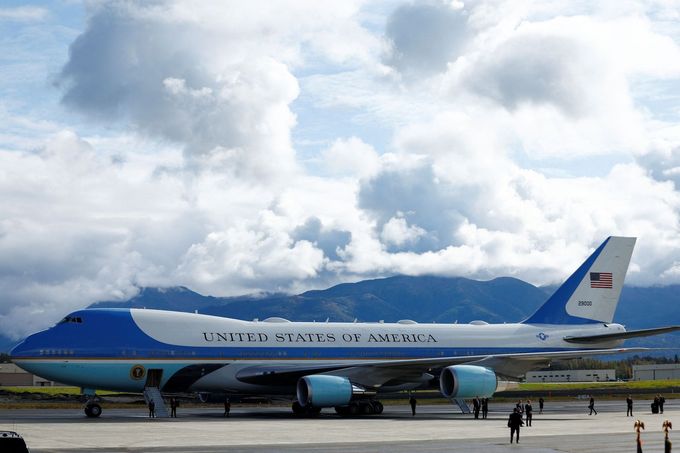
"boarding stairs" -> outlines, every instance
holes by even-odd
[[[168,418],[169,414],[163,398],[159,388],[147,386],[144,390],[144,397],[148,406],[149,402],[153,400],[155,404],[155,413],[157,418]]]
[[[468,405],[464,399],[460,399],[456,398],[451,401],[458,405],[460,409],[463,414],[468,414],[472,413]]]

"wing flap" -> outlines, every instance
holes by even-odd
[[[612,340],[620,340],[632,338],[650,336],[677,331],[680,330],[680,326],[667,326],[665,327],[655,328],[634,330],[622,332],[595,335],[581,336],[568,336],[563,338],[565,342],[586,344]]]

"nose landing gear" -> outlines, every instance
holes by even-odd
[[[91,418],[95,418],[100,416],[102,412],[102,410],[101,406],[97,403],[92,402],[92,403],[88,402],[85,406],[84,411],[87,416]]]
[[[96,418],[100,416],[102,412],[102,408],[99,403],[100,399],[96,395],[94,389],[83,389],[83,393],[87,398],[84,407],[84,411],[86,416],[92,418]]]

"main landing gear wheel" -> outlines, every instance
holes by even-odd
[[[293,413],[297,416],[303,416],[312,417],[317,416],[321,413],[321,408],[317,407],[309,406],[302,406],[298,401],[294,401],[292,405],[292,409]]]
[[[336,406],[335,410],[338,415],[345,416],[367,415],[380,414],[383,412],[384,408],[383,404],[378,401],[363,401],[361,402],[353,402],[346,406]]]
[[[102,412],[102,409],[100,405],[96,403],[90,403],[86,405],[84,410],[86,415],[91,418],[95,418],[100,416]]]

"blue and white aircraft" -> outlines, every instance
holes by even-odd
[[[381,393],[402,390],[438,388],[444,396],[460,404],[465,398],[492,396],[502,380],[516,379],[529,370],[545,366],[553,360],[632,351],[620,348],[625,338],[660,334],[680,329],[676,326],[630,331],[612,321],[636,239],[610,236],[533,315],[519,323],[493,324],[477,321],[466,324],[421,324],[406,320],[395,323],[335,323],[293,322],[280,318],[246,321],[199,314],[140,309],[84,309],[71,313],[53,327],[30,336],[11,351],[12,360],[23,369],[51,380],[81,387],[86,395],[93,396],[96,389],[139,392],[154,387],[167,394],[183,392],[216,392],[237,395],[256,395],[291,398],[295,414],[314,414],[327,407],[335,407],[339,413],[381,413],[383,408],[378,399]],[[88,416],[100,416],[101,408],[92,398],[84,409]]]

